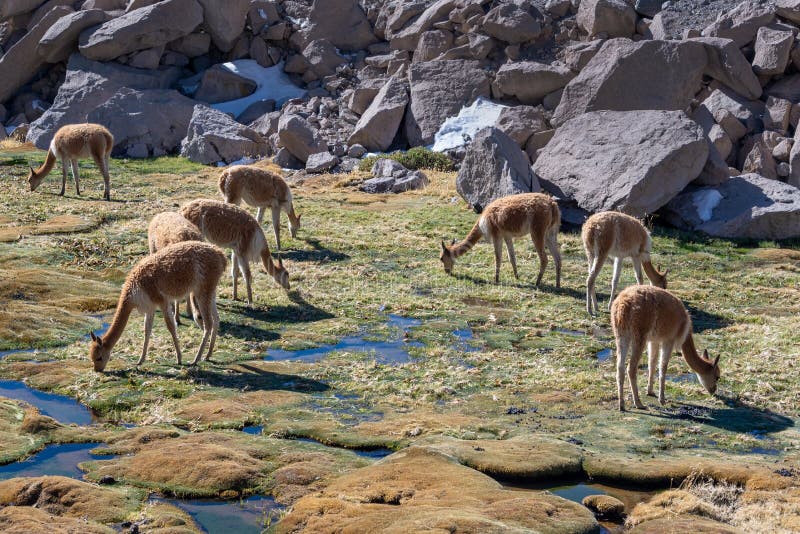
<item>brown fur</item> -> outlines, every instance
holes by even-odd
[[[205,238],[216,245],[232,249],[232,272],[234,300],[237,298],[238,275],[241,270],[246,286],[248,303],[252,303],[251,274],[248,262],[260,260],[265,269],[277,283],[286,289],[289,290],[288,272],[284,269],[281,260],[276,266],[273,262],[268,244],[259,223],[245,211],[237,206],[213,200],[197,199],[185,205],[180,212],[183,216],[198,227]]]
[[[617,354],[617,386],[619,398],[619,409],[624,412],[624,375],[627,356],[630,352],[630,358],[627,362],[627,371],[630,382],[634,403],[637,408],[644,409],[639,397],[636,378],[639,361],[644,347],[648,346],[648,395],[653,396],[654,373],[657,353],[659,358],[659,402],[664,405],[665,377],[670,357],[675,347],[680,346],[684,358],[709,393],[714,394],[720,377],[719,356],[711,362],[706,350],[702,357],[698,354],[693,341],[691,319],[682,302],[668,291],[655,287],[638,285],[628,287],[620,293],[611,308],[611,321],[616,340]]]
[[[265,208],[270,208],[272,216],[272,221],[278,252],[281,248],[280,239],[280,212],[285,211],[288,216],[291,235],[295,239],[297,231],[300,227],[300,217],[294,212],[292,192],[282,177],[275,173],[252,166],[238,165],[223,170],[219,178],[218,186],[223,198],[226,202],[239,205],[243,199],[247,204],[258,208],[256,218],[258,222],[262,222]]]
[[[203,241],[202,235],[198,228],[177,212],[163,212],[156,215],[152,218],[148,227],[148,239],[149,251],[152,254],[169,245],[181,242],[190,241]],[[178,301],[174,302],[174,312],[176,324],[181,325]],[[192,309],[191,298],[187,297],[186,302],[188,313],[193,316]]]
[[[103,371],[109,359],[113,348],[120,338],[132,311],[136,309],[145,314],[145,334],[142,354],[136,365],[141,365],[146,357],[155,311],[160,308],[175,345],[178,364],[181,364],[181,354],[173,314],[170,309],[172,302],[191,295],[200,313],[204,332],[198,352],[192,364],[197,364],[202,357],[207,341],[209,345],[206,360],[212,355],[219,324],[219,319],[216,307],[216,288],[226,266],[225,254],[215,246],[201,242],[189,241],[170,245],[140,260],[130,271],[122,288],[114,318],[106,334],[100,338],[91,333],[90,358],[97,372]]]
[[[110,200],[109,158],[114,144],[114,139],[111,133],[102,125],[88,123],[68,125],[64,126],[57,131],[50,145],[45,162],[36,170],[31,168],[28,178],[30,190],[34,191],[51,171],[58,159],[62,164],[62,186],[59,195],[64,196],[67,177],[67,162],[71,165],[77,195],[80,195],[78,159],[92,157],[103,177],[105,186],[104,199]]]
[[[544,249],[546,245],[554,259],[556,270],[556,286],[560,288],[561,268],[561,257],[557,239],[560,226],[560,211],[555,200],[546,194],[536,193],[526,193],[499,198],[488,205],[464,241],[448,246],[442,241],[440,258],[447,273],[451,273],[455,259],[466,253],[483,237],[493,243],[495,252],[495,282],[499,284],[499,271],[502,258],[502,246],[505,241],[514,276],[518,278],[515,254],[513,246],[513,238],[525,235],[530,235],[540,260],[540,267],[536,283],[540,285],[548,260]]]
[[[608,256],[614,258],[614,266],[609,304],[610,310],[620,274],[622,259],[632,257],[637,283],[642,284],[642,267],[652,284],[663,289],[667,287],[666,270],[663,274],[653,267],[650,258],[652,241],[649,232],[638,219],[619,212],[603,212],[591,216],[582,226],[582,238],[588,261],[588,270],[586,302],[588,314],[593,315],[597,312],[597,299],[595,289],[595,282]]]

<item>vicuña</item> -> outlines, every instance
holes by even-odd
[[[220,249],[207,243],[189,241],[170,245],[140,260],[129,273],[122,288],[115,315],[107,332],[101,337],[91,334],[90,358],[96,371],[103,372],[110,358],[112,350],[122,335],[132,311],[136,309],[145,314],[144,333],[144,342],[141,356],[136,365],[141,365],[146,357],[156,309],[160,309],[173,340],[179,366],[182,359],[172,308],[173,302],[191,295],[196,305],[195,320],[202,323],[203,335],[199,349],[192,365],[199,363],[208,343],[207,360],[212,354],[219,325],[219,319],[216,306],[216,288],[226,266],[226,257]]]
[[[31,192],[35,190],[51,171],[58,159],[62,163],[62,186],[59,195],[64,196],[67,177],[67,163],[71,165],[77,195],[80,195],[79,172],[78,163],[79,159],[91,157],[99,169],[103,177],[105,186],[104,199],[110,200],[109,158],[114,144],[114,139],[111,133],[104,126],[89,123],[62,126],[56,133],[51,143],[44,163],[35,171],[31,166],[28,178]]]
[[[187,241],[203,241],[202,235],[198,228],[177,212],[163,212],[154,216],[151,220],[148,227],[148,238],[149,252],[152,254],[169,245]],[[174,313],[176,324],[181,325],[178,301],[174,305]],[[193,316],[191,298],[186,297],[187,312]]]
[[[627,358],[627,372],[631,387],[634,405],[641,410],[645,408],[639,397],[637,382],[637,371],[641,356],[646,344],[648,349],[648,395],[654,396],[653,387],[657,356],[659,371],[659,389],[658,398],[661,404],[665,404],[665,378],[668,365],[673,349],[679,346],[684,358],[689,366],[696,374],[700,382],[711,395],[715,393],[720,375],[719,356],[712,361],[705,349],[701,358],[693,342],[691,319],[682,302],[668,291],[656,287],[638,285],[628,287],[620,293],[611,308],[611,320],[616,342],[617,354],[617,387],[620,411],[625,411],[624,393],[625,367]]]
[[[219,246],[232,249],[232,260],[231,274],[233,281],[233,297],[237,300],[238,275],[240,270],[245,281],[248,303],[252,304],[251,274],[249,263],[260,259],[264,268],[282,288],[289,290],[289,276],[280,259],[276,265],[273,261],[270,250],[260,224],[250,215],[240,207],[215,200],[198,199],[186,204],[180,212],[186,219],[197,226],[208,241]]]
[[[546,194],[536,193],[525,193],[505,197],[495,200],[487,206],[472,229],[463,241],[448,246],[442,240],[440,259],[446,273],[451,274],[456,259],[470,250],[481,238],[485,238],[494,245],[495,259],[495,282],[499,284],[499,274],[502,256],[503,241],[507,245],[508,255],[515,277],[518,277],[513,241],[515,237],[530,235],[539,257],[540,263],[536,285],[540,285],[548,260],[545,251],[545,245],[553,256],[556,272],[556,287],[560,287],[561,271],[561,257],[557,239],[560,226],[560,210],[555,200]]]
[[[652,242],[649,232],[638,219],[618,212],[603,212],[591,216],[582,226],[582,238],[588,262],[588,271],[586,301],[587,312],[591,315],[596,314],[598,309],[595,282],[608,256],[614,258],[614,262],[609,309],[611,307],[621,271],[621,265],[624,258],[632,257],[637,284],[642,284],[642,266],[652,284],[665,290],[667,286],[666,277],[668,270],[661,273],[652,265],[650,257]]]
[[[277,250],[281,250],[280,233],[280,212],[284,211],[288,216],[291,235],[296,238],[297,231],[300,227],[300,216],[295,214],[291,190],[282,177],[275,173],[252,166],[240,165],[228,168],[222,171],[219,180],[219,189],[226,202],[239,205],[243,199],[247,204],[258,208],[256,218],[261,224],[266,207],[271,210],[273,230],[276,238]]]

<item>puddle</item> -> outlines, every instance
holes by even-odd
[[[0,396],[23,401],[39,409],[42,414],[50,417],[63,424],[75,424],[81,426],[89,425],[97,420],[90,408],[67,396],[44,392],[31,388],[20,381],[6,380],[0,380]]]
[[[271,497],[254,496],[236,501],[223,501],[207,499],[183,500],[154,497],[149,498],[151,503],[166,503],[180,508],[189,514],[196,523],[206,532],[210,534],[225,532],[234,532],[238,534],[259,534],[267,527],[277,522],[283,509],[281,505],[277,504]]]
[[[83,472],[77,467],[79,463],[95,460],[109,459],[114,456],[93,454],[89,451],[105,445],[101,443],[79,443],[77,444],[55,444],[46,446],[43,450],[31,456],[24,460],[0,466],[0,480],[5,480],[16,477],[61,476],[79,479],[83,478]]]
[[[374,353],[376,361],[380,363],[404,363],[410,361],[411,357],[407,350],[411,347],[422,347],[423,343],[407,340],[408,333],[411,328],[422,324],[421,320],[394,315],[390,315],[386,325],[394,330],[400,330],[399,335],[395,335],[384,341],[378,341],[366,339],[370,334],[366,332],[357,335],[345,337],[337,343],[314,348],[293,351],[277,349],[268,350],[265,357],[266,360],[298,360],[308,362],[316,362],[335,352],[347,352]]]
[[[676,375],[667,375],[667,380],[678,383],[698,383],[697,376],[693,373],[683,373]]]
[[[596,356],[597,360],[602,362],[604,361],[608,361],[611,357],[613,354],[613,350],[610,348],[606,348],[596,353]]]
[[[300,438],[289,438],[295,441],[309,443],[352,452],[358,456],[367,458],[378,459],[383,458],[395,452],[394,450],[386,448],[380,448],[365,450],[367,449],[354,449],[326,444],[314,439],[302,437]]]
[[[575,330],[563,328],[556,328],[551,331],[574,337],[585,337],[588,335],[586,332]]]
[[[383,417],[383,412],[377,411],[369,404],[364,401],[358,395],[350,395],[339,393],[335,393],[331,395],[316,395],[305,406],[313,411],[331,415],[335,417],[339,423],[350,426],[359,424],[365,422],[373,422],[380,421]]]
[[[253,435],[261,435],[263,431],[263,425],[257,425],[252,426],[245,426],[241,431],[248,434]]]
[[[463,329],[457,329],[452,332],[453,336],[456,338],[456,342],[454,343],[453,348],[462,352],[475,352],[480,351],[480,348],[473,345],[474,339],[474,334],[471,328],[467,327]]]

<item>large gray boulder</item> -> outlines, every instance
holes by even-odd
[[[307,162],[310,155],[327,151],[327,146],[317,130],[310,125],[305,119],[298,115],[290,114],[281,116],[278,126],[278,135],[281,142],[286,149],[295,157],[304,163]]]
[[[325,39],[343,51],[356,51],[364,49],[371,44],[377,41],[368,19],[356,0],[340,0],[335,2],[328,0],[314,0],[308,20],[308,27],[303,32],[307,42],[319,39]]]
[[[800,237],[800,190],[790,185],[754,174],[744,174],[730,179],[717,187],[691,188],[677,196],[661,212],[668,222],[680,228],[702,232],[714,236],[730,238],[769,239],[787,239]]]
[[[492,84],[492,92],[495,98],[516,97],[522,104],[538,104],[545,96],[566,86],[575,76],[571,70],[565,67],[554,65],[550,65],[533,61],[518,61],[504,64],[498,71]]]
[[[51,26],[40,40],[37,47],[37,52],[46,62],[55,63],[66,60],[73,52],[77,51],[78,39],[82,31],[93,26],[107,22],[111,18],[109,14],[102,10],[96,9],[87,9],[64,15]]]
[[[437,0],[431,4],[414,20],[409,24],[396,31],[392,31],[387,33],[392,48],[398,50],[405,50],[412,51],[416,49],[421,35],[425,32],[432,29],[436,23],[447,21],[450,13],[459,6],[458,0]]]
[[[392,76],[376,95],[371,104],[361,117],[349,139],[348,144],[361,144],[369,151],[384,151],[388,149],[397,132],[402,120],[409,99],[407,86],[405,82]]]
[[[499,40],[513,44],[517,44],[535,40],[541,35],[543,29],[540,21],[533,17],[529,10],[512,3],[503,3],[491,9],[483,19],[482,28],[484,33]]]
[[[581,0],[576,19],[579,26],[591,36],[595,36],[603,33],[610,37],[629,37],[635,33],[637,16],[630,4],[624,0]]]
[[[457,115],[462,107],[469,105],[480,96],[489,98],[490,92],[489,77],[477,61],[461,60],[436,60],[427,62],[412,64],[410,68],[410,102],[405,121],[406,136],[411,146],[429,145],[433,143],[435,134],[447,118]]]
[[[397,161],[386,158],[377,160],[373,165],[371,171],[374,177],[367,180],[360,185],[360,190],[369,193],[400,193],[412,190],[422,189],[429,184],[429,180],[423,172],[418,170],[414,171],[408,169]]]
[[[568,121],[557,130],[553,138],[539,154],[534,169],[543,187],[557,197],[575,200],[578,206],[590,212],[617,210],[639,217],[654,212],[668,202],[691,182],[699,176],[707,161],[709,149],[703,129],[681,111],[640,110],[636,111],[602,111],[590,112]]]
[[[304,49],[302,54],[306,61],[310,71],[314,74],[315,78],[323,78],[335,74],[338,66],[346,63],[346,59],[339,54],[336,47],[330,42],[324,39],[316,39],[308,44]],[[303,79],[309,80],[308,76]]]
[[[163,155],[176,152],[185,136],[191,120],[196,102],[173,90],[158,89],[139,91],[125,87],[118,90],[108,101],[91,111],[87,116],[87,121],[105,125],[114,137],[115,144],[112,155],[137,158]]]
[[[128,53],[161,46],[189,34],[203,22],[203,10],[196,0],[164,0],[156,4],[138,9],[109,21],[93,30],[87,30],[80,35],[80,53],[89,59],[101,61],[108,61]]]
[[[195,99],[212,104],[234,100],[251,95],[257,89],[257,84],[253,81],[238,74],[218,64],[213,66],[202,73],[197,91],[193,94]]]
[[[789,62],[791,50],[794,44],[794,32],[787,30],[772,29],[768,27],[761,27],[758,31],[755,44],[755,56],[752,63],[753,69],[756,74],[769,76],[783,74]]]
[[[606,42],[575,79],[568,83],[552,120],[554,125],[558,125],[587,111],[600,110],[618,110],[622,111],[642,109],[683,110],[687,108],[700,88],[704,73],[723,82],[732,84],[748,98],[758,98],[761,93],[760,84],[739,50],[728,46],[729,42],[720,40],[650,41],[635,42],[627,39],[614,39]]]
[[[537,192],[541,190],[539,183],[530,166],[526,155],[515,141],[497,128],[489,127],[478,132],[469,146],[456,178],[456,187],[458,192],[470,206],[478,212],[482,211],[488,204],[497,199],[508,195],[531,192]]]
[[[719,14],[716,20],[702,31],[703,36],[728,38],[734,40],[737,47],[742,47],[753,41],[760,27],[769,25],[775,18],[775,9],[767,3],[757,2],[750,0],[745,0],[734,8],[726,12]]]
[[[190,121],[186,138],[182,141],[180,154],[192,161],[204,164],[212,164],[222,161],[230,163],[245,157],[264,156],[267,152],[267,144],[265,139],[254,130],[237,122],[224,113],[204,105],[196,105]]]
[[[23,86],[31,80],[46,62],[44,58],[37,53],[37,44],[46,33],[60,18],[73,12],[72,8],[65,6],[57,6],[49,12],[28,32],[8,49],[0,58],[0,103],[7,101]]]
[[[153,71],[142,70],[113,63],[106,63],[90,61],[79,54],[73,54],[69,59],[65,81],[60,87],[53,104],[42,116],[31,124],[27,139],[41,149],[46,149],[58,128],[67,124],[87,122],[89,113],[101,106],[117,93],[123,87],[140,90],[171,88],[177,81],[181,74],[181,70],[175,68]]]
[[[504,132],[516,142],[520,147],[524,147],[532,135],[549,129],[542,111],[538,108],[531,106],[514,106],[503,108],[495,122],[494,126]]]
[[[204,24],[216,47],[225,52],[230,51],[244,30],[247,14],[250,7],[250,0],[226,0],[222,4],[217,0],[197,0],[202,7]]]
[[[796,0],[775,0],[776,12],[777,15],[790,21],[796,24],[800,24],[800,1]]]
[[[45,2],[45,0],[4,0],[0,4],[0,21],[16,15],[21,15],[32,12]]]

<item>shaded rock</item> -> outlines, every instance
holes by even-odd
[[[203,21],[203,10],[196,0],[165,0],[156,4],[136,10],[111,20],[93,30],[87,30],[81,34],[79,48],[82,55],[92,60],[107,61],[128,53],[164,45],[190,33]]]
[[[456,532],[497,532],[535,530],[543,532],[588,533],[598,528],[591,513],[582,506],[547,493],[515,492],[503,489],[500,484],[487,476],[463,466],[442,454],[416,447],[412,447],[399,452],[376,464],[338,478],[319,494],[300,499],[282,520],[279,527],[280,532],[336,532],[346,528],[356,532],[376,532],[392,530],[399,532],[418,531],[423,524],[426,530],[446,530]]]
[[[250,95],[256,90],[257,84],[253,81],[227,69],[220,65],[215,65],[203,72],[198,88],[194,95],[195,99],[212,104],[239,99]]]
[[[760,101],[750,101],[744,98],[732,91],[726,88],[715,89],[702,103],[701,106],[709,111],[715,117],[720,113],[727,111],[745,127],[746,132],[750,132],[761,129],[762,124],[760,118],[764,112],[764,103]]]
[[[281,116],[278,127],[278,133],[281,142],[288,151],[301,161],[305,163],[310,155],[327,151],[327,146],[317,130],[312,127],[307,121],[298,115],[289,114]]]
[[[791,74],[774,81],[766,87],[764,92],[768,95],[776,98],[780,98],[788,100],[794,103],[800,102],[800,74]]]
[[[44,58],[37,53],[38,43],[47,32],[60,18],[74,12],[71,8],[64,6],[56,6],[39,22],[0,57],[0,103],[6,102],[23,86],[31,80],[46,62]]]
[[[781,74],[785,71],[790,59],[790,54],[794,41],[794,33],[790,31],[775,30],[768,27],[762,27],[758,29],[755,46],[755,56],[752,63],[755,74],[768,76]]]
[[[617,210],[639,217],[657,210],[668,202],[700,174],[708,158],[708,143],[702,129],[681,111],[665,111],[644,110],[631,112],[606,111],[590,112],[570,120],[557,129],[554,137],[541,152],[533,168],[543,188],[560,198],[574,199],[580,207],[591,212]]]
[[[250,0],[226,0],[223,10],[217,0],[197,0],[202,7],[204,25],[207,29],[215,46],[224,52],[230,51],[244,30],[247,14],[250,7]]]
[[[636,0],[634,8],[636,12],[645,17],[654,18],[656,14],[661,11],[663,2],[660,0]]]
[[[766,101],[765,111],[763,118],[764,128],[768,130],[772,130],[784,135],[788,130],[792,107],[792,103],[787,100],[769,96]]]
[[[205,33],[192,33],[167,44],[168,48],[173,51],[177,52],[190,58],[201,56],[207,54],[210,48],[211,42],[211,38],[209,34]]]
[[[45,0],[5,0],[0,6],[0,19],[5,19],[16,15],[20,15],[32,12],[45,2]]]
[[[515,97],[524,104],[538,104],[546,95],[562,88],[575,77],[575,73],[564,67],[556,66],[530,61],[505,63],[498,71],[492,84],[492,91],[495,98],[501,98],[511,96]]]
[[[113,135],[115,142],[113,156],[140,157],[159,156],[176,152],[185,136],[191,120],[196,102],[173,90],[151,90],[139,91],[128,88],[121,88],[107,101],[88,113],[87,118],[89,122],[105,125]]]
[[[733,143],[734,142],[738,142],[747,132],[747,128],[728,109],[721,108],[715,110],[713,115],[714,119],[721,127]]]
[[[158,68],[164,48],[164,46],[147,49],[133,54],[128,63],[128,65],[132,67],[151,70]]]
[[[305,48],[302,55],[305,59],[309,69],[316,75],[316,78],[323,78],[335,74],[336,68],[346,62],[345,58],[339,55],[335,46],[329,41],[322,39],[318,39],[309,43]]]
[[[279,149],[273,159],[273,163],[274,163],[282,168],[289,169],[300,169],[304,168],[304,163],[291,154],[289,150],[284,147]]]
[[[565,47],[563,52],[564,56],[564,62],[569,69],[575,72],[581,71],[596,54],[600,49],[604,42],[603,40],[597,39],[592,41],[571,43]]]
[[[88,9],[66,14],[57,20],[47,31],[40,40],[37,47],[37,51],[48,63],[55,63],[66,60],[71,53],[77,51],[78,39],[81,32],[88,28],[108,21],[110,17],[106,12],[96,9]]]
[[[761,95],[762,91],[760,82],[753,72],[749,63],[735,43],[729,39],[705,37],[697,37],[690,41],[702,43],[705,47],[708,58],[705,74],[721,82],[727,87],[749,99],[758,99]]]
[[[775,18],[774,10],[765,4],[760,5],[754,2],[746,0],[731,10],[720,14],[715,21],[701,31],[703,36],[731,38],[735,43],[737,47],[741,48],[754,40],[760,27],[770,24]]]
[[[773,239],[788,239],[800,236],[800,189],[776,180],[768,179],[755,174],[745,174],[735,177],[716,187],[690,189],[674,198],[661,212],[669,223],[681,228],[704,232],[713,236],[729,238]]]
[[[539,21],[531,15],[529,11],[520,6],[513,3],[503,3],[492,8],[483,19],[482,26],[483,31],[490,36],[502,41],[514,44],[532,41],[542,34],[542,26]]]
[[[411,190],[422,189],[428,185],[429,180],[423,172],[418,170],[412,171],[407,168],[398,162],[387,158],[377,159],[371,170],[374,177],[363,182],[359,190],[369,193],[400,193]]]
[[[478,62],[465,60],[435,60],[427,62],[412,64],[410,70],[410,103],[405,118],[405,128],[406,136],[411,146],[427,145],[432,143],[436,133],[447,118],[457,115],[461,108],[470,104],[480,96],[489,97],[490,90],[489,79],[485,71],[481,69]]]
[[[377,41],[368,19],[356,0],[345,0],[334,2],[327,0],[314,0],[308,20],[309,25],[303,32],[308,42],[318,39],[326,39],[340,49],[346,51],[358,51]]]
[[[515,106],[513,107],[507,107],[502,109],[498,118],[495,123],[495,127],[502,131],[516,142],[520,147],[524,147],[528,140],[533,134],[544,131],[549,129],[543,114],[541,110],[531,106]]]
[[[328,171],[335,167],[339,162],[339,158],[326,151],[309,155],[307,162],[306,160],[305,170],[310,173],[323,173]]]
[[[453,43],[453,33],[441,30],[431,30],[425,32],[421,35],[413,56],[413,62],[424,61],[428,61],[436,58],[451,48]]]
[[[770,179],[778,179],[777,164],[772,155],[772,150],[774,147],[768,146],[767,139],[762,135],[753,136],[745,140],[740,150],[738,166],[744,173],[755,173]]]
[[[598,518],[617,521],[623,518],[625,514],[625,506],[623,502],[616,498],[608,495],[590,495],[583,498],[582,504],[594,512]]]
[[[671,39],[680,40],[682,28],[685,22],[685,13],[672,9],[668,9],[660,12],[654,16],[645,35],[649,38],[657,40],[664,40]]]
[[[426,8],[419,17],[410,24],[395,32],[390,32],[389,36],[392,49],[413,51],[417,46],[420,36],[425,32],[433,28],[435,23],[446,21],[449,15],[460,3],[456,0],[437,0]]]
[[[68,62],[65,81],[60,88],[53,104],[42,116],[31,124],[28,139],[39,148],[47,149],[54,134],[62,125],[87,122],[88,114],[106,102],[123,87],[140,90],[155,89],[167,89],[173,86],[180,75],[180,69],[168,69],[156,71],[147,71],[124,66],[114,63],[104,63],[91,61],[78,54],[73,54]]]
[[[636,14],[633,8],[623,0],[581,0],[576,19],[579,26],[591,36],[603,33],[611,37],[629,37],[635,33],[636,19]]]
[[[800,24],[800,3],[796,0],[775,0],[776,12],[777,15],[796,24]]]
[[[238,116],[236,118],[238,122],[249,125],[253,122],[267,114],[274,112],[276,103],[273,99],[256,101],[249,106]],[[277,128],[276,130],[264,136],[267,137],[273,133],[277,132]],[[260,133],[264,135],[258,128],[254,128]]]
[[[676,110],[686,109],[699,88],[707,62],[707,54],[700,43],[665,41],[647,41],[635,42],[625,39],[614,39],[606,42],[575,79],[568,83],[551,122],[557,126],[585,112],[602,109],[611,110],[661,109]]]
[[[367,152],[367,151],[362,145],[358,144],[354,144],[349,147],[347,152],[347,156],[351,158],[360,158],[364,156]]]
[[[567,15],[572,7],[572,3],[568,0],[547,0],[545,7],[545,11],[551,15],[556,18],[561,18]]]
[[[187,135],[181,145],[181,155],[197,163],[210,164],[222,161],[230,163],[246,156],[258,156],[265,155],[267,151],[266,141],[255,131],[233,120],[225,113],[203,105],[196,105],[189,124]]]
[[[489,127],[478,132],[468,147],[456,179],[456,188],[458,192],[467,203],[479,212],[497,198],[513,194],[540,191],[540,186],[530,167],[527,156],[515,141],[497,128]]]
[[[357,124],[348,141],[349,144],[359,144],[371,151],[384,151],[388,149],[397,132],[402,120],[409,99],[407,86],[404,82],[392,76],[378,93]]]

